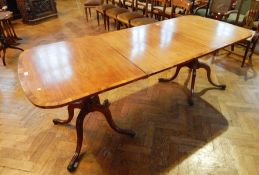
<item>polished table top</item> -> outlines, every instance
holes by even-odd
[[[34,105],[44,108],[51,108],[63,106],[91,95],[95,95],[100,93],[148,76],[166,69],[172,68],[176,65],[207,54],[221,48],[245,39],[251,36],[252,31],[218,21],[196,16],[185,16],[148,25],[108,33],[93,37],[89,36],[67,41],[46,45],[38,46],[24,52],[20,55],[18,66],[18,74],[23,89],[26,95]]]
[[[148,74],[153,74],[166,69],[170,68],[174,65],[188,61],[191,59],[197,58],[224,47],[245,39],[252,35],[252,31],[235,26],[234,25],[198,16],[185,16],[167,20],[150,25],[146,25],[119,31],[99,35],[99,37],[106,41],[110,46],[114,48],[126,58],[127,58]]]
[[[18,73],[21,84],[26,95],[33,104],[40,107],[46,108],[63,106],[71,102],[93,94],[97,94],[110,88],[114,88],[146,76],[144,72],[131,63],[120,54],[109,46],[105,44],[99,39],[95,37],[87,37],[82,39],[78,39],[40,46],[27,50],[20,55],[18,66]]]

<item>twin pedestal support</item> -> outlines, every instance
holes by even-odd
[[[80,111],[76,121],[77,143],[76,149],[74,155],[69,164],[67,168],[70,172],[74,171],[78,166],[79,162],[79,158],[83,140],[83,127],[84,119],[88,113],[98,111],[102,113],[106,119],[111,128],[115,131],[121,134],[125,134],[129,136],[134,137],[136,133],[131,130],[119,128],[113,121],[111,113],[109,109],[109,103],[106,99],[102,105],[97,94],[96,96],[92,96],[80,101],[72,103],[68,105],[68,120],[53,119],[54,124],[62,124],[64,125],[69,123],[73,119],[74,115],[74,109],[79,107]],[[196,70],[200,68],[204,68],[207,72],[208,81],[214,86],[223,90],[227,87],[224,85],[218,85],[214,83],[211,79],[211,69],[207,64],[199,62],[197,58],[188,62],[178,65],[175,73],[172,77],[168,79],[160,78],[158,82],[168,82],[174,80],[178,75],[181,68],[186,66],[186,67],[190,68],[192,72],[191,89],[188,99],[189,104],[193,106],[193,102],[192,98],[194,93],[194,89],[196,76]]]

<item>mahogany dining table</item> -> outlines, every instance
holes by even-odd
[[[168,79],[160,79],[161,82],[172,81],[177,75],[182,66],[188,66],[192,71],[192,82],[189,100],[190,104],[193,104],[191,98],[193,94],[196,74],[196,69],[202,68],[206,69],[209,82],[213,85],[221,89],[225,89],[225,85],[218,85],[213,82],[210,77],[210,67],[207,65],[198,61],[198,58],[240,41],[247,39],[252,36],[252,31],[229,24],[211,19],[190,15],[167,20],[151,24],[108,33],[95,36],[88,36],[50,44],[37,46],[25,51],[20,55],[18,63],[18,74],[21,85],[27,98],[36,106],[42,108],[56,108],[68,106],[68,120],[53,119],[54,124],[67,124],[73,119],[75,107],[80,109],[76,122],[77,142],[76,150],[73,157],[68,166],[68,171],[73,171],[78,167],[79,159],[83,138],[83,122],[86,115],[91,112],[98,111],[103,114],[111,128],[120,133],[132,136],[136,135],[133,131],[119,128],[114,122],[109,107],[108,99],[101,103],[98,95],[104,92],[148,77],[165,70],[176,67],[176,74]]]

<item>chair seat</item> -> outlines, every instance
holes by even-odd
[[[1,20],[6,19],[11,19],[9,18],[13,17],[13,12],[9,11],[4,11],[0,12],[0,18]]]
[[[145,17],[141,14],[137,12],[128,12],[120,14],[117,16],[117,19],[121,22],[125,24],[129,24],[130,22],[130,20],[137,18],[141,18]]]
[[[130,22],[130,25],[136,27],[134,26],[139,26],[153,23],[158,22],[158,21],[152,18],[135,18],[136,19],[132,19]]]
[[[111,4],[104,4],[102,5],[97,7],[96,10],[99,12],[103,13],[107,10],[110,9],[115,8],[117,7]]]
[[[234,24],[236,23],[237,13],[231,13],[228,17],[226,21],[229,23]],[[239,15],[238,24],[241,25],[242,25],[244,21],[245,15],[241,14]]]
[[[118,15],[126,12],[128,12],[130,11],[124,8],[111,8],[113,9],[108,9],[106,12],[106,16],[112,17],[112,18],[116,19]]]
[[[85,7],[92,6],[98,6],[102,4],[102,0],[87,0],[84,4]]]
[[[195,15],[201,16],[205,16],[206,14],[206,9],[202,8],[203,9],[199,9],[195,11]],[[209,15],[209,11],[208,9],[208,13]]]
[[[161,14],[163,11],[163,7],[161,6],[153,6],[153,13],[157,14]]]

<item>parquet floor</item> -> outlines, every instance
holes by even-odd
[[[242,69],[240,68],[241,58],[231,55],[227,55],[226,51],[221,51],[212,62],[212,57],[208,56],[202,59],[211,65],[213,72],[213,79],[218,82],[227,84],[226,91],[210,90],[203,70],[199,71],[196,88],[195,107],[188,106],[186,99],[186,88],[184,84],[188,79],[188,69],[183,70],[180,75],[174,83],[161,84],[157,83],[158,77],[170,76],[175,70],[167,71],[155,76],[106,93],[101,95],[101,99],[109,98],[112,103],[111,110],[116,122],[121,126],[135,130],[137,134],[135,138],[130,138],[113,132],[108,126],[104,118],[98,113],[92,113],[85,119],[83,152],[85,152],[78,169],[74,174],[83,175],[155,175],[159,174],[200,175],[207,174],[214,175],[259,175],[259,78],[257,74],[259,70],[259,56],[255,55],[253,61],[253,66],[249,65]],[[68,126],[53,126],[52,118],[67,118],[66,108],[49,110],[45,110],[34,107],[25,97],[19,83],[17,76],[17,62],[20,51],[12,50],[7,50],[7,67],[0,66],[0,175],[34,175],[39,174],[46,175],[71,174],[66,171],[66,167],[72,156],[76,145],[75,120]],[[94,17],[86,24],[83,11],[81,1],[69,0],[57,0],[59,17],[37,25],[25,25],[15,20],[14,25],[19,36],[23,38],[21,46],[27,49],[40,44],[44,44],[85,35],[93,35],[105,32],[102,26],[98,27]]]

